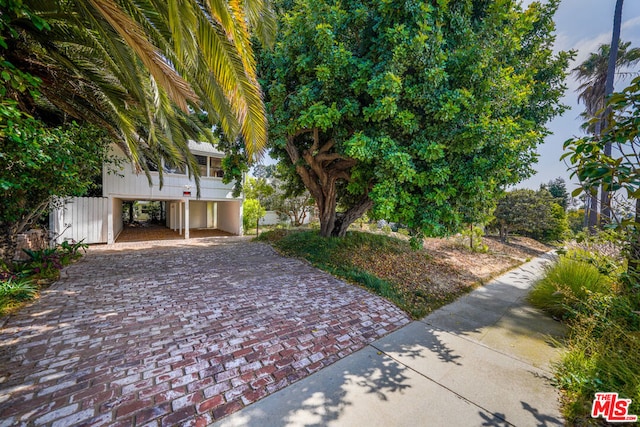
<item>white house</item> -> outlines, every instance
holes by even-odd
[[[188,146],[195,156],[200,168],[200,197],[196,198],[197,192],[194,180],[189,178],[185,170],[163,169],[163,186],[160,190],[158,171],[151,170],[151,184],[144,173],[137,173],[120,148],[112,145],[112,154],[123,159],[126,166],[116,173],[110,172],[107,166],[103,166],[103,198],[74,198],[67,200],[64,206],[53,209],[50,219],[50,229],[54,235],[58,235],[57,242],[73,239],[77,241],[83,240],[87,243],[114,243],[124,226],[122,213],[124,201],[162,201],[165,210],[166,226],[178,232],[188,240],[190,229],[216,229],[238,235],[242,235],[242,197],[232,197],[233,184],[224,184],[222,180],[223,172],[220,164],[224,154],[215,150],[211,144],[192,142]]]

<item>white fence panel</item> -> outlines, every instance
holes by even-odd
[[[67,240],[83,241],[88,244],[97,243],[107,243],[107,228],[108,198],[96,197],[91,198],[87,197],[75,197],[73,198],[66,198],[63,206],[52,210],[50,218],[50,228],[58,243]]]

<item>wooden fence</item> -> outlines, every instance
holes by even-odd
[[[107,242],[107,228],[108,198],[96,197],[75,197],[64,199],[55,203],[56,206],[51,210],[50,219],[50,230],[58,244],[65,240],[69,241],[73,240],[77,242],[82,240],[87,244]]]

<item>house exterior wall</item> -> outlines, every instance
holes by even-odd
[[[183,231],[185,238],[189,237],[188,228],[217,228],[235,234],[242,235],[241,206],[242,197],[233,197],[233,183],[224,184],[220,175],[219,160],[224,154],[217,151],[209,144],[190,142],[189,146],[193,153],[205,161],[204,174],[217,176],[201,176],[200,181],[200,195],[198,199],[195,181],[186,174],[163,172],[163,185],[161,190],[159,172],[150,172],[151,182],[145,173],[137,173],[120,148],[114,145],[110,148],[111,155],[121,159],[123,167],[119,170],[113,171],[107,165],[103,169],[103,195],[113,201],[109,230],[109,243],[113,243],[123,226],[121,218],[122,200],[154,200],[166,202],[166,225],[170,228]],[[117,199],[120,203],[119,207],[115,205]]]
[[[113,217],[112,221],[113,225],[113,239],[115,240],[122,231],[124,227],[124,222],[122,217],[123,201],[120,199],[112,199],[112,207]]]
[[[191,228],[207,228],[207,201],[190,201],[190,214],[189,223]]]
[[[108,210],[109,199],[98,197],[68,197],[70,198],[59,199],[54,203],[49,219],[54,242],[59,244],[65,241],[82,241],[87,244],[100,243],[104,243],[108,241],[107,231],[108,233],[107,219],[105,214]]]
[[[189,198],[196,201],[196,182],[185,174],[163,172],[163,186],[160,190],[159,172],[150,172],[151,178],[151,186],[147,177],[144,173],[136,173],[132,165],[126,160],[126,155],[115,145],[111,147],[111,154],[123,160],[123,170],[110,171],[109,167],[103,168],[103,195],[107,197],[111,196],[134,200],[168,200]],[[224,184],[221,177],[200,177],[200,200],[241,200],[232,196],[233,183]],[[214,152],[208,152],[202,151],[193,153],[204,155],[222,157],[222,153]],[[184,192],[191,192],[189,196]]]
[[[236,202],[232,202],[218,203],[218,221],[217,228],[224,231],[234,234],[242,234],[242,223],[241,219],[242,215],[242,204],[240,200]]]

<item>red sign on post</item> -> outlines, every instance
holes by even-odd
[[[183,191],[183,196],[186,197],[190,197],[191,195],[191,191]]]

